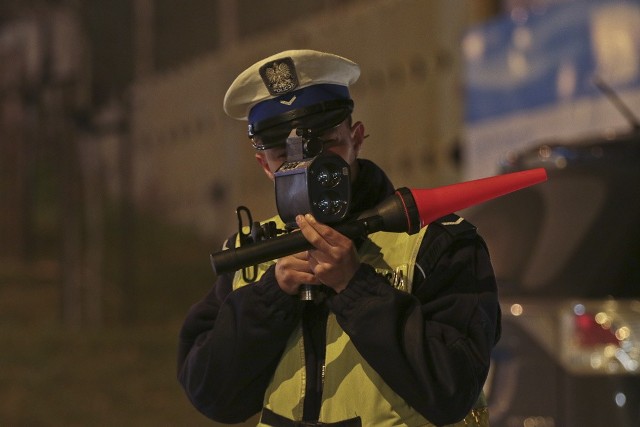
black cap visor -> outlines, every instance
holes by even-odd
[[[319,135],[326,130],[336,126],[349,117],[353,110],[353,100],[338,100],[328,101],[303,108],[290,111],[280,115],[249,125],[249,135],[255,149],[264,150],[285,145],[287,137],[293,129],[305,129],[312,135]]]

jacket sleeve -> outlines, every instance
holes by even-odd
[[[481,391],[488,372],[491,351],[498,339],[500,327],[500,313],[494,276],[486,246],[479,236],[456,240],[447,247],[427,276],[421,275],[420,270],[429,271],[425,254],[430,241],[428,232],[417,258],[418,265],[411,294],[396,290],[370,266],[363,264],[346,289],[331,298],[330,304],[340,324],[361,354],[386,382],[416,410],[433,423],[438,425],[454,423],[464,418],[473,406]]]
[[[302,305],[299,299],[283,292],[276,283],[273,265],[265,273],[259,281],[232,291],[233,274],[220,276],[206,297],[190,309],[180,332],[178,355],[178,379],[190,400],[197,409],[210,418],[223,423],[236,423],[246,420],[261,409],[266,388],[289,337],[299,322]]]

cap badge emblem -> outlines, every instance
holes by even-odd
[[[299,84],[294,64],[292,58],[288,57],[283,59],[277,60],[263,65],[259,70],[260,75],[267,89],[272,96],[276,96],[284,94],[297,88]]]

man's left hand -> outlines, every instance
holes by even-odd
[[[310,214],[296,216],[297,224],[305,238],[315,247],[308,251],[309,257],[308,262],[314,274],[320,282],[338,292],[344,290],[360,265],[360,260],[352,240],[327,225],[320,223]]]

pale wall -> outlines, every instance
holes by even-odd
[[[236,228],[235,207],[243,203],[253,211],[255,219],[261,219],[275,212],[272,184],[257,167],[246,136],[246,124],[228,118],[222,111],[222,100],[227,87],[239,72],[257,60],[281,50],[296,48],[309,48],[328,51],[345,56],[359,63],[362,69],[361,79],[351,88],[356,102],[354,119],[364,121],[368,135],[362,157],[374,160],[386,170],[396,186],[427,187],[459,181],[460,172],[450,153],[461,132],[461,95],[460,91],[461,61],[459,50],[462,34],[478,7],[465,0],[379,0],[355,4],[336,11],[296,22],[269,35],[250,40],[198,60],[170,73],[134,84],[132,106],[132,139],[134,146],[134,193],[138,206],[217,237],[233,232]],[[213,186],[226,188],[226,194],[215,202],[212,198]]]

